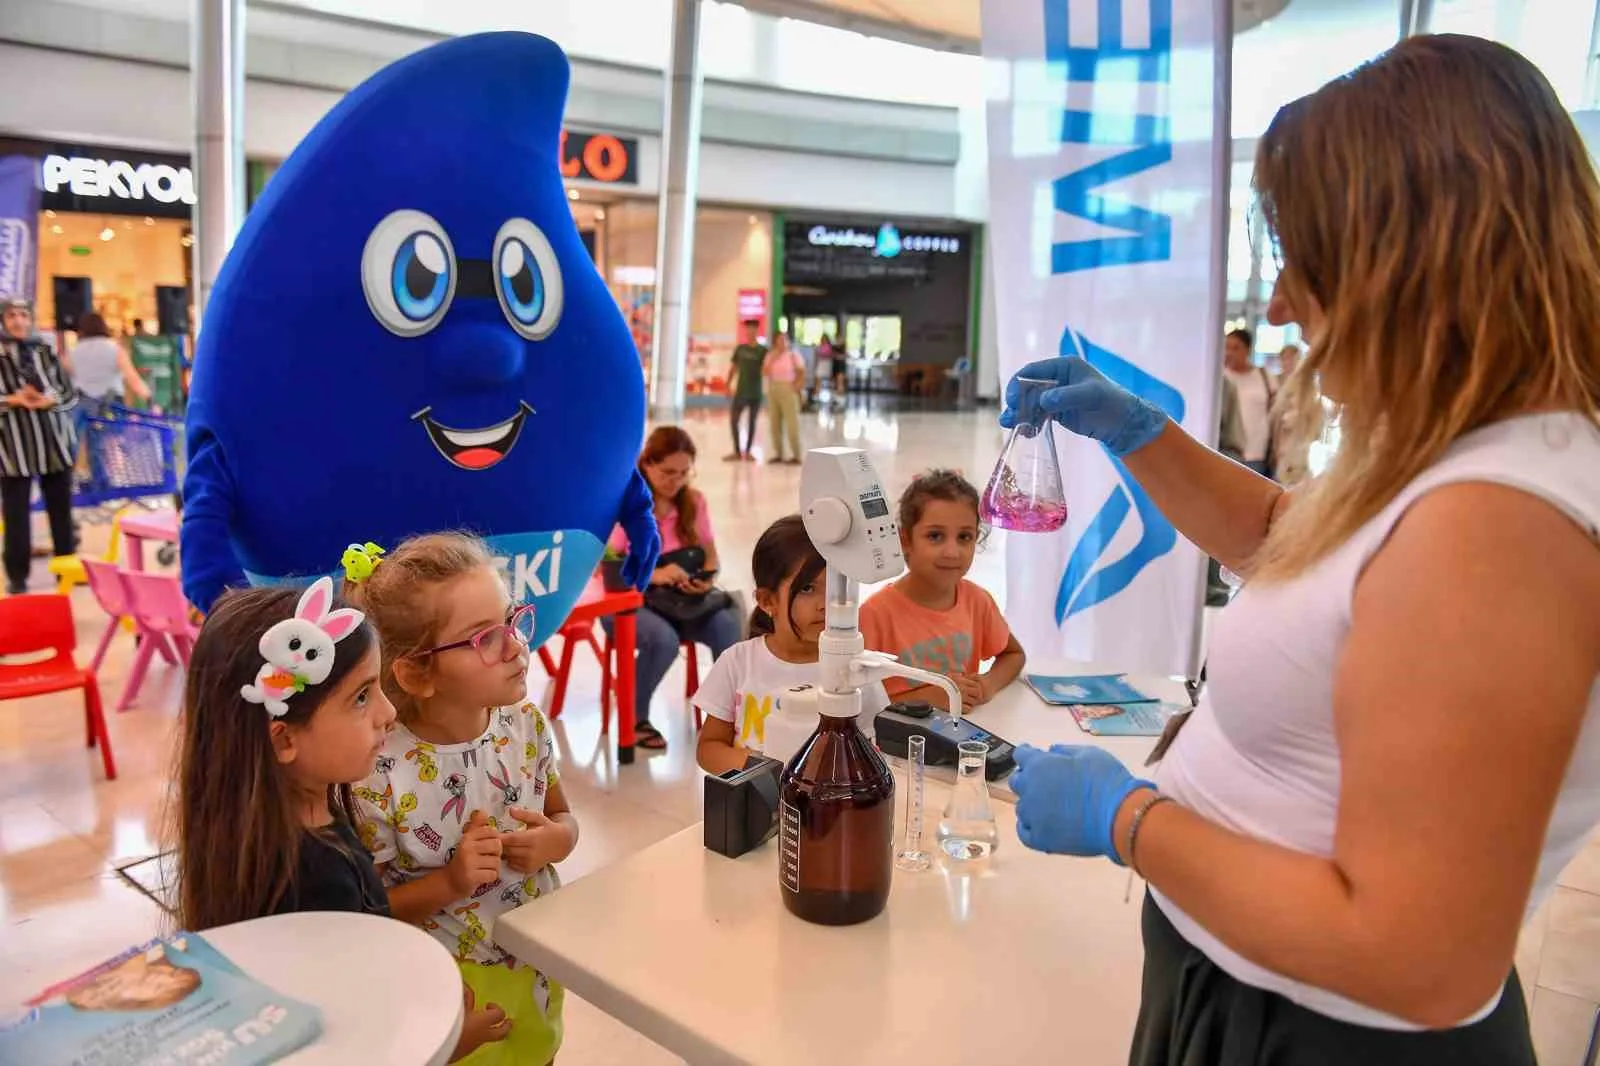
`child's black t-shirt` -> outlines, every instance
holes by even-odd
[[[391,916],[387,893],[365,848],[348,820],[337,813],[333,822],[319,831],[306,831],[301,843],[296,881],[274,910],[276,914],[310,911],[339,911]]]

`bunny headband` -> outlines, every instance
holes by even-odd
[[[241,686],[241,696],[247,701],[262,705],[275,718],[288,712],[287,699],[327,680],[334,664],[335,644],[356,631],[366,617],[361,611],[347,608],[330,610],[334,597],[332,580],[325,576],[313,583],[300,597],[293,617],[275,623],[260,637],[259,650],[265,661],[258,671],[254,683]]]

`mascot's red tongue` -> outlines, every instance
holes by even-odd
[[[474,470],[481,470],[492,466],[503,458],[505,452],[486,447],[476,447],[455,453],[452,457],[453,461],[463,467]]]

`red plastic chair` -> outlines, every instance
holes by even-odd
[[[107,781],[116,779],[114,758],[97,682],[92,672],[78,667],[75,661],[76,633],[69,597],[57,594],[23,594],[0,599],[0,657],[20,657],[50,651],[54,656],[42,661],[23,664],[0,663],[0,700],[24,698],[81,688],[84,692],[87,747],[99,744]]]
[[[614,652],[610,634],[590,620],[566,624],[556,633],[563,639],[559,663],[553,667],[547,649],[541,648],[539,653],[547,671],[555,683],[547,715],[552,721],[558,718],[562,710],[574,654],[580,645],[589,645],[601,666],[602,676],[601,693],[602,735],[609,735],[613,687],[613,672]],[[697,732],[703,726],[702,710],[692,702],[700,684],[696,643],[684,640],[681,645],[687,657],[685,695],[693,715]]]
[[[142,639],[126,685],[118,706],[119,711],[128,709],[133,703],[147,671],[151,657],[170,640],[183,665],[188,666],[198,627],[191,621],[189,604],[183,596],[178,578],[174,575],[122,570],[119,575],[127,595],[128,608],[134,619]]]

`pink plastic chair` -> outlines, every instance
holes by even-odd
[[[190,608],[182,593],[178,578],[173,575],[121,570],[119,576],[127,595],[127,605],[142,638],[128,681],[118,705],[119,712],[131,706],[147,671],[151,657],[170,640],[185,668],[189,663],[198,628],[190,619]]]
[[[108,617],[108,623],[89,665],[89,672],[97,674],[112,640],[119,629],[125,625],[133,629],[132,616],[120,570],[115,564],[103,560],[81,559],[91,592],[99,605]],[[164,638],[159,640],[157,650],[170,666],[178,661],[172,650]]]

